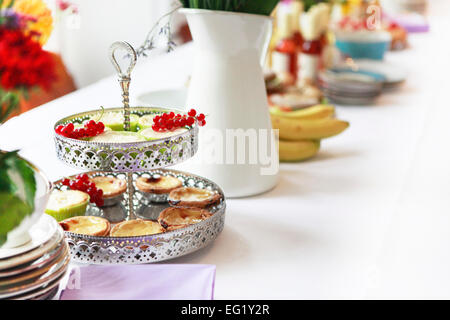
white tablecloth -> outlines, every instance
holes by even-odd
[[[217,265],[216,299],[313,298],[450,298],[450,155],[448,144],[450,133],[450,108],[448,104],[450,59],[450,46],[447,40],[450,21],[446,16],[450,9],[449,1],[432,1],[430,17],[431,33],[410,35],[411,49],[389,54],[387,60],[409,69],[408,81],[399,90],[383,95],[375,106],[356,107],[338,106],[338,117],[350,121],[351,127],[343,134],[323,142],[319,157],[307,162],[281,165],[281,182],[274,190],[258,197],[229,200],[225,228],[214,244],[193,254],[177,259],[172,263],[204,263]],[[22,149],[22,154],[37,164],[53,179],[77,172],[56,160],[52,137],[52,124],[61,117],[101,106],[117,106],[121,104],[119,87],[115,78],[108,78],[42,106],[9,121],[0,127],[0,149]],[[132,98],[145,91],[164,88],[173,88],[182,86],[190,72],[193,52],[189,44],[166,56],[143,62],[133,74]]]

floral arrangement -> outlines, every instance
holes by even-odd
[[[51,34],[53,21],[51,13],[42,0],[0,0],[0,123],[4,121],[19,104],[21,96],[27,97],[28,91],[36,88],[49,89],[56,77],[53,59],[50,53],[42,49]]]

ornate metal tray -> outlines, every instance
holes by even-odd
[[[145,172],[133,173],[133,185],[136,178],[143,175],[159,174],[164,175],[172,175],[180,179],[184,186],[193,186],[217,191],[222,197],[219,203],[207,208],[214,215],[199,223],[191,225],[185,228],[154,235],[129,237],[102,237],[82,235],[69,232],[65,232],[73,261],[84,263],[103,264],[135,264],[155,262],[179,257],[197,250],[211,243],[220,233],[224,227],[226,203],[223,191],[212,181],[192,174],[174,170],[161,169]],[[99,208],[94,205],[89,205],[86,214],[104,217],[113,224],[128,219],[133,219],[133,212],[129,211],[128,203],[132,203],[134,214],[137,218],[156,220],[160,212],[170,205],[166,203],[150,203],[138,190],[132,194],[133,199],[129,201],[127,192],[114,206]],[[126,179],[127,175],[123,173],[93,171],[87,174],[94,176],[103,175]],[[54,183],[56,189],[65,189],[60,180]]]
[[[54,137],[56,149],[57,157],[68,165],[79,168],[89,170],[96,170],[114,172],[129,172],[142,171],[174,165],[178,163],[186,160],[194,155],[198,148],[198,127],[195,125],[186,132],[174,135],[168,138],[140,142],[128,143],[105,143],[93,142],[69,138],[63,136],[55,133]],[[76,114],[62,119],[55,124],[55,128],[60,125],[64,125],[71,122],[75,124],[80,124],[85,120],[99,113],[99,110]],[[131,114],[141,115],[158,114],[173,111],[168,109],[155,108],[151,107],[135,107],[129,108]],[[124,108],[108,108],[104,112],[121,112]]]

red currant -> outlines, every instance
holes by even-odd
[[[201,121],[205,119],[205,115],[202,113],[200,113],[197,117],[198,120]]]
[[[189,117],[187,120],[187,124],[188,126],[192,126],[194,124],[195,120],[193,117]]]
[[[196,110],[192,109],[190,109],[188,113],[189,116],[194,117],[196,114]]]

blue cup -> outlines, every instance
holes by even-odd
[[[385,52],[390,48],[391,37],[389,33],[382,31],[358,31],[354,32],[340,32],[336,33],[336,47],[344,54],[349,56],[354,59],[366,59],[383,60]]]

